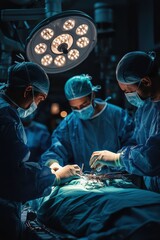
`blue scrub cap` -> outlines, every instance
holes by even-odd
[[[151,52],[147,53],[140,51],[132,51],[134,52],[130,52],[123,56],[121,60],[119,62],[116,69],[116,77],[118,81],[124,84],[133,84],[141,81],[141,77],[142,78],[146,76],[151,72],[152,68],[155,58],[156,55],[155,52]]]
[[[50,82],[49,84],[49,79],[46,73],[42,67],[35,63],[31,62],[19,62],[21,63],[17,63],[8,68],[8,86],[15,87],[21,87],[30,85],[34,87],[34,89],[38,91],[47,95],[49,90]]]
[[[76,99],[84,97],[88,95],[93,91],[97,91],[102,87],[98,85],[97,86],[93,86],[91,82],[92,77],[88,75],[84,74],[80,75],[78,75],[71,78],[67,81],[64,88],[65,94],[67,99],[70,100]]]

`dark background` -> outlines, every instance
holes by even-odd
[[[95,3],[102,2],[107,4],[107,8],[111,10],[112,14],[112,20],[109,25],[105,24],[97,24],[98,38],[96,46],[85,61],[76,67],[63,73],[53,74],[49,74],[51,86],[48,98],[40,107],[36,117],[38,121],[45,123],[51,131],[62,119],[59,114],[51,114],[50,110],[52,103],[58,103],[60,107],[60,111],[64,110],[69,113],[70,109],[64,95],[63,87],[67,79],[75,75],[84,73],[92,76],[92,81],[94,85],[101,85],[102,89],[98,92],[97,96],[104,99],[111,95],[112,99],[109,101],[124,108],[128,108],[131,113],[135,110],[126,101],[116,82],[115,75],[115,70],[118,60],[127,52],[137,50],[149,51],[154,50],[159,56],[160,40],[160,0],[100,0],[62,0],[62,11],[73,10],[79,10],[85,12],[95,20]],[[14,19],[12,20],[4,20],[2,15],[3,9],[27,9],[29,15],[31,9],[41,8],[45,8],[45,1],[29,0],[6,0],[4,1],[0,1],[1,17],[0,22],[0,81],[3,82],[7,80],[7,70],[8,66],[18,60],[16,55],[22,53],[25,57],[25,53],[23,50],[27,36],[36,25],[43,19],[24,21]]]

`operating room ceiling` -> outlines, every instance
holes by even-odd
[[[160,10],[159,6],[160,4],[158,0],[114,0],[62,0],[62,11],[73,10],[77,10],[82,11],[89,15],[94,19],[95,10],[94,6],[95,3],[100,2],[107,3],[109,8],[113,9],[113,26],[114,31],[113,35],[108,37],[105,30],[103,35],[98,34],[98,39],[96,47],[84,62],[72,69],[63,73],[50,75],[51,85],[50,96],[55,102],[55,100],[63,102],[65,98],[64,99],[63,87],[66,80],[70,77],[76,74],[87,73],[93,76],[93,82],[100,84],[100,79],[104,79],[104,73],[106,68],[109,64],[104,57],[103,50],[106,54],[109,43],[111,46],[111,53],[118,58],[125,52],[136,49],[149,50],[154,48],[155,38],[157,45],[160,38],[158,29],[159,17],[158,11]],[[18,60],[16,56],[19,52],[25,53],[23,52],[26,38],[30,32],[42,19],[42,18],[29,21],[0,21],[0,47],[1,53],[6,51],[6,55],[5,59],[1,59],[1,64],[8,64],[4,61],[12,62],[11,63]],[[31,9],[45,8],[45,0],[6,0],[4,1],[0,1],[0,9],[27,9],[28,15],[31,14]],[[153,20],[155,24],[153,27]]]

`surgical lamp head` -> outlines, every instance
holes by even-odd
[[[26,54],[29,60],[37,63],[43,67],[47,73],[57,73],[66,71],[78,65],[85,60],[94,47],[96,43],[97,39],[97,31],[92,19],[86,14],[79,11],[73,10],[71,11],[65,11],[61,13],[52,16],[46,19],[37,25],[30,34],[27,40],[26,49]]]

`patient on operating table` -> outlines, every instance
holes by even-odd
[[[81,177],[66,184],[55,187],[52,189],[52,193],[48,196],[39,200],[39,208],[37,212],[37,218],[40,223],[51,229],[65,239],[79,239],[86,237],[93,240],[102,239],[142,240],[143,239],[147,240],[154,239],[158,240],[158,235],[160,227],[160,220],[159,216],[160,208],[160,195],[152,192],[139,189],[134,186],[128,178],[128,175],[120,173],[98,175],[90,173],[86,174],[82,173]],[[154,232],[150,230],[154,228]]]
[[[78,178],[67,183],[55,187],[54,186],[50,195],[44,198],[36,199],[37,203],[37,221],[39,224],[48,228],[61,238],[66,239],[80,239],[86,237],[93,240],[102,239],[106,239],[139,240],[146,239],[147,240],[158,240],[158,235],[160,227],[160,220],[159,216],[160,208],[160,195],[152,192],[139,189],[132,183],[128,174],[120,172],[108,173],[104,174],[92,172],[86,173],[82,171]]]

